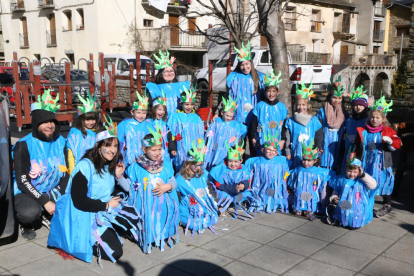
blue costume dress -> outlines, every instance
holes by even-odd
[[[66,176],[67,167],[64,154],[65,140],[60,134],[51,141],[47,142],[34,138],[32,133],[17,141],[16,145],[13,146],[12,153],[12,158],[14,159],[13,151],[18,142],[26,142],[29,153],[30,154],[31,170],[29,174],[31,176],[30,183],[37,189],[40,194],[45,193],[56,202],[61,195],[60,190],[56,188],[59,184],[61,179]],[[22,192],[18,187],[15,178],[15,173],[13,170],[14,190],[14,196]],[[14,162],[18,162],[18,160],[14,160]]]
[[[250,206],[249,210],[253,211],[258,209],[260,205],[260,200],[257,194],[253,190],[248,187],[247,180],[250,184],[251,175],[250,171],[245,165],[241,165],[241,169],[233,170],[229,169],[225,163],[223,162],[212,169],[209,176],[209,180],[211,184],[215,189],[217,196],[218,200],[217,205],[222,207],[221,212],[225,212],[232,202],[235,206],[235,216],[237,219],[238,211],[240,208],[248,217],[253,218],[252,216],[248,214],[240,204],[240,203],[244,202],[248,202]],[[225,191],[221,189],[216,187],[215,182],[231,187],[234,191],[236,185],[243,182],[246,183],[245,188],[243,192],[230,194]]]
[[[342,156],[339,156],[339,151],[343,136],[345,132],[345,124],[343,123],[339,129],[334,129],[329,127],[326,116],[325,112],[325,108],[321,108],[317,113],[317,117],[322,121],[323,131],[323,141],[322,146],[323,152],[320,157],[321,161],[321,166],[330,169],[341,165],[342,161]],[[347,111],[344,112],[345,120],[349,118],[349,114]]]
[[[172,159],[176,167],[176,169],[178,172],[182,165],[187,159],[187,153],[191,148],[191,143],[196,140],[200,138],[204,138],[204,124],[198,114],[192,113],[188,114],[180,112],[181,113],[175,113],[169,117],[167,125],[175,139],[177,143],[177,155]]]
[[[157,125],[161,125],[162,133],[164,136],[163,142],[162,144],[162,148],[164,152],[164,162],[171,162],[170,154],[168,148],[168,144],[167,133],[169,130],[168,125],[167,127],[167,122],[161,119],[161,120],[156,119],[152,121],[153,129],[153,131],[156,131],[155,126]]]
[[[180,174],[176,174],[177,189],[182,195],[179,209],[181,224],[186,227],[185,234],[187,233],[188,229],[192,230],[192,237],[195,231],[199,233],[208,228],[214,232],[213,227],[218,221],[218,209],[213,197],[209,193],[207,185],[208,177],[208,173],[205,172],[200,178],[195,177],[187,180]]]
[[[285,127],[290,131],[291,143],[291,154],[293,163],[291,167],[295,168],[301,165],[302,155],[302,145],[301,141],[306,141],[306,145],[309,146],[312,138],[314,138],[316,131],[320,129],[322,125],[317,117],[313,116],[312,117],[307,124],[306,127],[299,123],[295,121],[294,117],[287,118]]]
[[[272,159],[268,159],[263,156],[261,157],[257,157],[251,158],[246,161],[246,167],[253,173],[252,188],[260,196],[261,202],[260,210],[269,213],[273,213],[280,208],[282,212],[289,212],[288,203],[287,182],[284,178],[285,174],[289,172],[290,160],[283,156],[276,156]]]
[[[205,156],[204,167],[208,170],[222,162],[227,156],[227,149],[224,142],[227,142],[228,146],[234,146],[235,142],[238,142],[240,138],[243,140],[247,132],[247,129],[245,125],[233,120],[234,121],[226,122],[220,118],[216,118],[214,122],[210,125],[206,133],[205,137],[206,141],[206,145],[208,150]]]
[[[139,122],[133,118],[128,118],[130,119],[125,119],[118,125],[117,130],[117,135],[119,140],[120,146],[121,151],[123,155],[124,161],[126,167],[130,166],[135,160],[138,156],[143,154],[142,145],[142,140],[146,135],[150,133],[149,129],[153,129],[152,119],[146,119],[141,122]]]
[[[282,140],[281,139],[283,123],[289,113],[286,107],[282,102],[278,102],[277,104],[272,106],[265,102],[261,100],[256,106],[253,111],[253,113],[257,118],[258,124],[258,128],[256,132],[256,141],[260,142],[260,147],[257,151],[257,155],[260,156],[262,153],[261,149],[262,149],[265,142],[264,134],[268,135],[269,128],[274,136],[278,130],[279,132],[278,141]]]
[[[175,190],[167,192],[158,197],[153,194],[152,190],[156,187],[157,183],[167,183],[174,176],[174,172],[171,163],[164,162],[164,166],[161,172],[155,173],[150,173],[136,162],[126,169],[126,173],[131,181],[131,185],[129,201],[138,211],[142,218],[143,223],[139,239],[140,246],[144,253],[150,253],[153,243],[163,251],[166,239],[172,248],[171,236],[177,235],[177,244],[178,240],[179,208],[178,196]]]
[[[371,133],[366,130],[365,129],[362,133],[363,142],[361,144],[361,148],[363,149],[362,164],[363,171],[372,176],[376,181],[378,186],[376,190],[377,190],[377,195],[389,195],[392,193],[394,185],[394,176],[393,172],[392,167],[385,168],[384,163],[384,152],[382,138],[382,132]]]
[[[180,95],[184,90],[184,85],[188,91],[192,82],[189,81],[185,81],[183,82],[171,83],[157,84],[150,82],[146,84],[146,89],[150,94],[151,98],[154,99],[158,97],[167,97],[167,106],[168,118],[174,113],[176,113],[179,106],[180,100]]]
[[[343,158],[341,170],[341,174],[345,174],[346,163],[347,159],[347,155],[349,150],[354,144],[356,137],[358,134],[357,128],[360,127],[364,127],[366,123],[366,117],[359,120],[356,120],[351,117],[345,120],[345,127],[344,142],[345,140],[344,149],[344,153],[345,153]]]
[[[241,123],[245,123],[248,127],[252,119],[252,111],[255,106],[259,103],[264,92],[264,79],[265,75],[263,73],[257,72],[259,79],[258,89],[257,93],[253,95],[254,91],[254,83],[252,77],[250,73],[246,75],[242,73],[235,72],[231,72],[227,77],[227,85],[229,89],[229,93],[232,98],[237,100],[236,104],[238,105],[235,113],[234,120]]]
[[[71,194],[72,182],[74,176],[80,171],[88,181],[88,190],[87,195],[92,199],[108,202],[112,197],[115,185],[115,177],[108,172],[108,165],[105,166],[103,175],[99,175],[90,159],[85,158],[78,162],[71,175],[65,194],[56,202],[56,210],[51,222],[51,226],[48,241],[48,246],[59,248],[72,255],[86,262],[92,262],[93,252],[92,248],[95,244],[99,244],[110,258],[115,261],[112,256],[113,250],[100,237],[108,228],[113,230],[117,233],[113,226],[115,225],[126,230],[124,226],[116,221],[115,218],[120,217],[126,220],[131,226],[130,231],[134,238],[138,240],[137,232],[139,225],[133,225],[129,218],[136,220],[140,218],[135,214],[130,213],[123,210],[124,207],[132,207],[125,202],[121,201],[118,207],[114,209],[110,208],[106,211],[100,211],[95,213],[82,211],[76,208],[73,203]],[[121,243],[122,239],[118,236]]]
[[[338,207],[335,209],[334,218],[339,221],[342,226],[346,227],[359,228],[364,226],[370,222],[373,218],[373,206],[375,194],[375,190],[368,190],[364,182],[359,177],[353,180],[342,176],[333,177],[329,182],[329,184],[338,195],[339,199]],[[341,208],[343,201],[347,201],[352,204],[345,208]]]
[[[288,185],[292,192],[289,197],[290,204],[295,211],[308,211],[312,213],[316,212],[321,213],[325,211],[325,201],[327,197],[326,192],[326,184],[330,178],[335,176],[335,172],[324,168],[319,168],[314,166],[307,168],[301,166],[292,170],[289,178]]]
[[[84,138],[82,133],[79,129],[75,128],[71,128],[71,129],[67,137],[66,143],[66,147],[71,150],[73,155],[75,159],[75,163],[76,165],[83,156],[87,150],[93,148],[95,144],[96,140],[96,132],[92,130],[86,129],[86,133],[88,134]]]

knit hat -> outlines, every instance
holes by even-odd
[[[366,93],[367,92],[363,90],[363,85],[362,85],[356,88],[353,88],[350,96],[351,102],[351,106],[361,105],[365,107],[368,107],[368,97]]]

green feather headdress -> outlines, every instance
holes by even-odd
[[[185,95],[184,93],[181,97],[181,102],[184,103],[195,103],[195,99],[196,95],[195,90],[196,92],[196,86],[191,86],[189,90],[187,90],[185,86],[183,86]]]
[[[371,107],[369,108],[372,110],[379,110],[383,112],[385,114],[392,111],[392,109],[390,108],[393,104],[393,103],[392,99],[388,104],[385,100],[385,96],[382,96],[379,100],[375,101],[374,105]]]
[[[248,61],[252,60],[252,58],[250,46],[250,41],[248,41],[248,43],[247,47],[244,47],[244,45],[242,42],[242,47],[241,49],[237,49],[235,46],[234,49],[239,55],[238,56],[239,61]]]
[[[332,74],[330,81],[331,82],[329,88],[331,92],[332,95],[338,97],[342,97],[345,91],[344,87],[341,84],[341,76],[338,76],[338,78],[334,83],[333,79],[333,75]]]
[[[228,153],[227,157],[229,161],[231,159],[241,160],[244,152],[243,145],[244,147],[244,142],[243,140],[241,145],[238,144],[238,141],[236,141],[234,147],[229,147],[226,140],[225,145],[227,149]]]
[[[314,139],[311,139],[311,142],[309,146],[308,147],[304,141],[302,143],[302,150],[303,158],[305,159],[309,159],[313,160],[317,158],[319,154],[318,148],[314,148]]]
[[[274,69],[267,71],[267,73],[265,76],[265,87],[273,86],[277,86],[284,80],[280,79],[280,78],[282,74],[280,70],[279,69],[279,74],[276,76],[274,73]]]
[[[42,96],[38,95],[38,101],[32,104],[31,107],[31,111],[37,110],[40,109],[49,111],[55,113],[60,107],[60,105],[58,105],[59,99],[59,94],[57,94],[56,98],[53,100],[50,89],[45,89],[43,94]]]
[[[238,97],[234,101],[231,96],[230,94],[229,97],[228,102],[223,96],[222,98],[222,102],[223,100],[224,107],[223,111],[226,112],[230,112],[235,113],[237,107],[238,107],[237,103]]]
[[[163,69],[167,67],[172,67],[175,60],[175,58],[173,57],[169,58],[170,55],[167,49],[166,51],[166,55],[163,54],[161,50],[159,50],[159,56],[160,54],[159,58],[155,53],[153,54],[155,58],[155,59],[159,62],[154,65],[157,70]]]
[[[307,88],[303,81],[302,80],[302,83],[297,85],[296,86],[296,97],[299,99],[306,99],[310,100],[310,98],[315,96],[312,89],[313,85],[312,82]]]
[[[78,106],[77,112],[78,110],[78,115],[81,115],[90,112],[96,112],[97,106],[97,102],[96,93],[93,98],[89,93],[89,89],[87,92],[87,96],[89,96],[85,99],[79,94],[77,95],[79,99],[82,104],[82,106]]]
[[[149,98],[145,96],[147,95],[141,96],[136,90],[136,93],[138,101],[134,102],[133,105],[133,110],[142,109],[146,110],[148,107],[148,102]]]
[[[149,132],[153,135],[153,138],[147,139],[142,139],[142,145],[145,147],[150,147],[158,145],[162,145],[163,136],[161,124],[158,121],[155,125],[155,131],[149,127],[148,128]]]
[[[196,141],[195,139],[192,143],[192,149],[189,150],[187,159],[190,161],[200,162],[204,162],[205,155],[207,151],[207,148],[205,144],[205,140],[200,138],[198,139],[197,140],[197,144],[196,146]]]

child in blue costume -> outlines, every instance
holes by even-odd
[[[161,50],[159,52],[160,56],[158,57],[155,53],[154,55],[155,59],[159,62],[155,64],[155,67],[158,71],[155,83],[149,82],[146,85],[146,89],[150,95],[153,100],[160,97],[167,97],[167,111],[168,117],[177,112],[180,96],[183,90],[183,86],[188,90],[190,87],[190,81],[178,82],[176,78],[176,73],[173,66],[175,59],[174,57],[169,58],[169,53],[166,49],[166,55],[163,54]]]
[[[354,87],[350,96],[351,101],[352,117],[345,120],[345,124],[344,147],[343,152],[347,153],[354,144],[357,134],[358,134],[357,129],[359,127],[364,127],[370,110],[368,106],[368,102],[369,98],[365,91],[363,91],[363,87],[362,85],[356,89],[356,91]],[[341,174],[345,174],[347,157],[345,154],[344,156],[341,168]]]
[[[290,160],[283,156],[278,156],[279,148],[278,131],[274,135],[269,131],[269,135],[263,135],[265,141],[262,152],[264,153],[264,156],[251,158],[246,161],[245,165],[253,173],[252,189],[255,190],[260,197],[262,204],[259,209],[267,213],[274,213],[277,209],[281,209],[282,212],[289,212],[287,185],[286,177],[288,173],[291,162]]]
[[[172,150],[171,154],[173,157],[173,162],[177,171],[181,168],[182,164],[186,161],[187,153],[191,148],[191,142],[204,137],[204,125],[199,115],[194,112],[194,106],[196,93],[193,86],[189,91],[183,86],[184,92],[181,96],[181,103],[183,111],[171,115],[168,120],[167,124],[172,134],[173,138],[171,142],[172,149],[176,148],[177,150]]]
[[[263,145],[265,144],[265,133],[269,133],[270,130],[272,135],[279,133],[277,139],[279,141],[279,149],[282,150],[284,146],[285,141],[281,139],[282,128],[285,120],[288,114],[288,111],[285,105],[277,100],[278,95],[280,94],[279,85],[282,81],[280,78],[281,74],[280,70],[278,76],[275,76],[273,69],[267,72],[265,79],[266,92],[265,93],[266,97],[263,97],[263,101],[259,102],[253,110],[253,118],[249,128],[249,136],[257,150],[257,157],[262,154]]]
[[[138,211],[142,217],[143,223],[139,238],[139,244],[144,253],[150,253],[152,246],[160,247],[163,252],[166,241],[172,247],[171,238],[176,234],[178,243],[179,205],[176,189],[177,185],[174,176],[174,172],[171,163],[163,161],[162,148],[163,135],[159,126],[155,132],[151,130],[150,134],[146,135],[142,141],[144,154],[138,157],[136,162],[131,165],[126,171],[131,183],[130,196],[129,201]]]
[[[209,127],[206,133],[205,138],[207,142],[207,148],[208,150],[205,157],[204,168],[210,171],[212,167],[216,166],[220,163],[226,158],[227,154],[227,150],[225,146],[225,142],[229,142],[229,146],[232,146],[237,142],[235,141],[244,140],[247,130],[245,125],[234,120],[234,113],[237,107],[236,102],[230,97],[227,102],[223,97],[224,108],[221,112],[222,118],[216,118],[212,124]]]
[[[170,151],[176,151],[176,148],[171,147],[176,144],[172,143],[172,136],[167,125],[167,120],[168,116],[167,105],[168,100],[164,97],[158,97],[153,102],[153,106],[151,112],[151,117],[154,130],[158,124],[161,127],[162,133],[166,134],[167,139],[163,139],[162,147],[164,154],[164,162],[170,162],[171,157],[170,156]]]
[[[374,210],[375,215],[378,217],[386,216],[392,209],[391,204],[391,195],[394,185],[394,176],[392,168],[392,159],[391,152],[400,148],[401,142],[396,133],[390,126],[386,118],[386,113],[391,112],[392,101],[386,104],[385,97],[381,97],[372,107],[365,127],[361,127],[357,129],[358,133],[355,143],[358,156],[361,157],[362,165],[362,169],[376,180],[378,185],[377,195],[383,195],[383,207],[378,210]]]
[[[321,167],[332,169],[339,172],[343,161],[343,157],[339,155],[345,129],[345,125],[344,124],[345,120],[349,118],[349,115],[344,106],[344,96],[345,90],[341,83],[341,75],[334,84],[333,79],[333,75],[331,78],[330,91],[327,96],[324,107],[319,110],[316,116],[322,121],[323,129],[323,140],[321,154]]]
[[[71,129],[67,137],[66,144],[68,155],[69,175],[72,172],[75,166],[80,160],[88,149],[94,147],[96,140],[96,132],[95,132],[99,125],[99,116],[96,110],[97,106],[96,94],[94,98],[90,95],[88,90],[88,98],[84,99],[79,93],[78,96],[82,104],[77,110],[79,115],[76,127]]]
[[[316,167],[314,166],[317,161],[319,152],[317,148],[314,148],[314,144],[313,139],[308,147],[303,143],[302,147],[303,151],[303,155],[302,166],[293,169],[290,174],[288,183],[290,205],[294,214],[307,216],[308,218],[312,220],[315,212],[319,213],[323,213],[327,204],[326,200],[330,200],[326,193],[327,182],[330,178],[335,176],[335,172],[328,169]]]
[[[228,153],[226,161],[218,165],[212,169],[209,176],[209,180],[216,193],[217,204],[222,217],[232,202],[234,204],[235,212],[235,218],[237,218],[239,208],[249,217],[253,218],[241,205],[242,201],[249,203],[252,210],[257,209],[260,205],[260,199],[255,195],[253,190],[249,189],[250,185],[251,174],[248,168],[244,165],[242,165],[242,156],[244,152],[243,147],[243,142],[241,145],[237,144],[232,148],[228,147],[226,142]]]
[[[133,239],[138,240],[137,226],[140,222],[140,218],[135,208],[125,203],[120,196],[113,197],[115,186],[115,176],[119,185],[128,192],[130,184],[122,177],[126,167],[121,163],[122,155],[119,150],[119,142],[116,135],[116,126],[109,118],[109,127],[104,131],[97,133],[95,146],[85,153],[85,157],[77,163],[71,175],[65,194],[56,204],[56,210],[52,220],[50,232],[47,242],[48,246],[58,248],[86,262],[91,262],[94,251],[98,256],[98,262],[101,266],[100,258],[114,262],[120,258],[123,253],[122,246],[123,240],[119,237],[129,231]]]
[[[237,100],[237,104],[238,108],[236,110],[234,119],[238,122],[243,123],[249,126],[253,115],[252,111],[261,100],[262,95],[264,92],[264,74],[256,71],[253,64],[250,46],[250,40],[246,48],[242,43],[242,47],[239,51],[235,46],[234,50],[238,53],[238,63],[235,70],[228,75],[227,79],[226,79],[230,97]]]
[[[189,229],[192,230],[192,237],[195,231],[200,234],[203,230],[208,228],[215,233],[213,227],[218,221],[218,209],[215,200],[208,190],[207,181],[208,183],[208,172],[204,172],[202,167],[207,149],[203,139],[198,139],[197,144],[193,141],[192,146],[192,150],[189,151],[187,160],[183,165],[180,171],[176,176],[177,188],[181,195],[180,210],[180,215],[181,225],[185,227],[185,235]]]
[[[328,216],[328,223],[332,224],[338,221],[342,226],[351,228],[352,229],[357,229],[364,226],[372,220],[373,216],[373,197],[375,197],[375,189],[377,185],[376,181],[362,170],[362,164],[360,160],[355,158],[355,153],[352,153],[350,148],[346,169],[346,175],[337,176],[330,180],[329,184],[334,190],[333,194],[330,199],[331,203],[338,206],[334,210],[333,221]]]
[[[133,103],[133,107],[131,111],[133,118],[125,119],[119,124],[118,129],[118,138],[120,142],[121,151],[123,155],[124,161],[126,167],[130,166],[135,161],[138,156],[143,154],[141,140],[149,133],[149,129],[152,128],[152,119],[146,119],[148,111],[148,98],[144,96],[140,96],[139,92],[135,92],[138,98],[138,101]]]
[[[24,238],[30,240],[36,238],[36,233],[33,227],[33,223],[42,219],[44,223],[50,223],[47,218],[54,214],[55,207],[55,203],[64,192],[69,178],[65,160],[65,140],[59,133],[60,125],[54,113],[61,106],[56,104],[59,100],[59,94],[54,100],[50,94],[50,90],[46,89],[42,97],[38,96],[38,102],[33,103],[31,107],[32,113],[32,132],[16,142],[12,149],[12,157],[14,161],[13,175],[14,189],[14,204],[17,220],[21,226],[21,233]]]
[[[285,149],[287,158],[293,161],[292,167],[295,168],[301,166],[302,154],[302,146],[304,142],[306,146],[309,146],[312,139],[314,139],[315,144],[318,149],[321,149],[323,137],[322,125],[318,118],[312,115],[312,107],[310,101],[310,97],[313,97],[312,84],[308,88],[302,83],[299,89],[299,84],[296,88],[296,106],[297,112],[291,117],[286,120],[285,127],[285,133],[286,145]]]

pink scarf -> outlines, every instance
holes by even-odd
[[[333,129],[339,129],[342,125],[345,120],[345,117],[341,106],[340,106],[334,110],[333,106],[328,102],[326,102],[325,105],[325,115],[327,119],[328,126]]]
[[[383,130],[384,126],[383,128],[383,124],[381,124],[381,125],[377,127],[373,127],[368,124],[366,125],[368,132],[373,133],[377,133]]]

